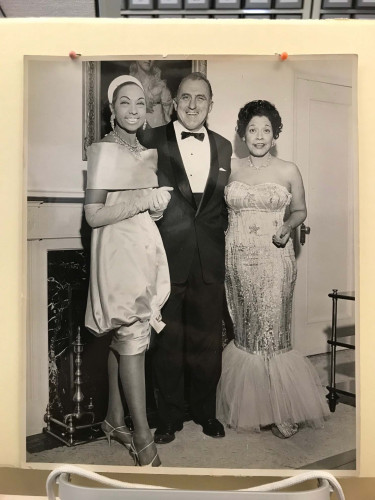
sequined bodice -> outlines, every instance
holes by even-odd
[[[235,330],[235,342],[237,346],[249,352],[271,355],[290,348],[290,326],[293,289],[296,276],[294,253],[291,239],[284,248],[277,248],[272,242],[272,237],[283,223],[286,208],[290,204],[292,196],[284,186],[276,183],[267,183],[251,185],[238,181],[233,181],[226,187],[225,196],[229,211],[229,223],[226,238],[226,292]]]
[[[226,201],[229,207],[234,210],[239,210],[244,209],[266,211],[277,211],[283,208],[290,203],[291,195],[285,186],[280,184],[271,182],[251,185],[241,181],[233,180],[226,188]]]
[[[260,240],[264,238],[264,243],[268,248],[272,242],[268,237],[273,235],[282,224],[286,208],[289,204],[291,200],[291,195],[285,187],[279,184],[273,183],[267,183],[251,185],[238,181],[232,181],[226,188],[225,193],[225,197],[229,210],[229,231],[236,233],[237,243],[241,242],[243,238],[247,241],[257,238],[259,244],[261,244]]]

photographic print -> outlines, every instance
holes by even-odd
[[[142,470],[135,466],[152,465],[158,473],[242,474],[245,470],[337,469],[356,471],[356,397],[355,304],[357,240],[357,122],[356,87],[357,61],[355,56],[291,56],[284,63],[274,57],[247,56],[149,59],[139,58],[107,59],[77,62],[26,57],[27,84],[25,94],[27,120],[26,149],[28,278],[26,368],[26,464],[35,467],[56,463],[90,464],[97,470]]]

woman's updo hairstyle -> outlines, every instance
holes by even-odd
[[[242,140],[245,135],[246,127],[254,116],[264,116],[268,118],[272,126],[273,136],[274,140],[278,138],[283,126],[280,115],[275,106],[268,101],[264,100],[255,100],[248,103],[240,109],[238,116],[236,131]]]

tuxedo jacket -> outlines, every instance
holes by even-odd
[[[172,122],[164,126],[143,131],[140,135],[139,140],[145,147],[158,149],[158,174],[159,186],[170,186],[175,189],[171,192],[171,200],[162,218],[157,222],[162,237],[167,256],[171,278],[171,282],[177,284],[186,282],[196,249],[198,250],[202,268],[203,278],[206,283],[220,283],[224,282],[225,262],[225,237],[224,232],[227,226],[227,211],[224,200],[224,190],[230,174],[230,163],[232,152],[232,147],[230,142],[218,134],[207,129],[211,157],[208,177],[202,199],[197,207],[183,163]]]

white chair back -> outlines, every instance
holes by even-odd
[[[58,497],[62,500],[147,500],[151,495],[153,500],[261,500],[331,500],[331,492],[336,492],[338,500],[345,500],[341,486],[331,473],[323,471],[312,471],[304,472],[292,477],[252,488],[232,491],[205,491],[183,490],[130,483],[114,480],[79,467],[70,465],[66,465],[57,468],[51,472],[47,479],[47,495],[49,500],[56,500],[54,489],[55,484],[58,483]],[[317,487],[313,489],[307,489],[303,491],[292,492],[282,491],[291,486],[302,483],[312,479],[317,479]],[[78,486],[70,481],[72,475],[93,480],[105,486],[95,487]]]

